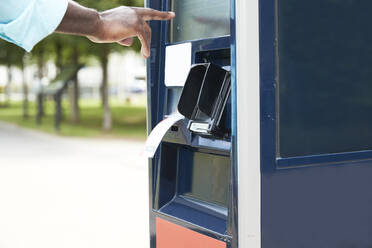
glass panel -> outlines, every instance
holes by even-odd
[[[180,193],[185,196],[200,200],[206,202],[216,204],[222,206],[227,207],[228,195],[229,170],[230,166],[230,161],[228,157],[189,151],[187,150],[181,150],[180,173],[182,176],[179,187]]]
[[[171,23],[170,42],[176,42],[208,38],[224,36],[230,34],[230,14],[229,7],[230,5],[229,0],[171,0],[171,8],[176,14],[176,18]]]
[[[279,77],[279,149],[280,157],[285,157],[320,154],[346,152],[372,149],[372,36],[371,19],[372,1],[364,0],[279,0],[278,5],[278,59],[279,63],[277,72]]]

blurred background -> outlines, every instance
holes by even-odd
[[[148,228],[148,206],[147,161],[140,156],[146,135],[146,63],[139,53],[140,45],[137,39],[133,46],[129,48],[114,44],[96,44],[82,37],[53,34],[38,44],[30,54],[14,45],[0,40],[0,248],[36,247],[40,248],[47,247],[149,247]],[[110,9],[121,5],[132,6],[143,6],[143,0],[76,0],[83,5],[100,10]]]

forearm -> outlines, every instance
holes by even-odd
[[[69,1],[68,8],[64,17],[62,21],[56,30],[56,32],[63,33],[79,35],[84,36],[96,36],[99,31],[100,21],[100,15],[96,10],[84,7],[72,1]]]

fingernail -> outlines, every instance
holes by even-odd
[[[141,51],[142,56],[147,59],[149,57],[149,53],[144,51]]]
[[[168,13],[174,16],[175,16],[175,12],[169,11]]]

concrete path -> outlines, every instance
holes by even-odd
[[[148,227],[148,199],[147,160],[139,156],[144,143],[127,141],[66,138],[54,136],[18,128],[9,124],[0,123],[0,248],[145,248],[149,248]]]

